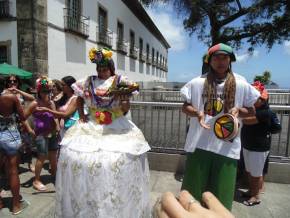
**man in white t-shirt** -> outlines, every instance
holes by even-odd
[[[185,144],[185,150],[187,154],[186,168],[182,188],[188,190],[196,198],[200,200],[201,196],[204,191],[211,191],[223,204],[227,208],[231,210],[234,193],[237,164],[239,158],[241,146],[240,137],[240,133],[231,141],[222,140],[217,137],[213,130],[213,126],[217,118],[224,113],[228,113],[238,118],[249,116],[254,114],[254,104],[260,95],[258,91],[249,84],[246,81],[242,76],[233,73],[231,69],[231,62],[236,60],[231,46],[220,43],[209,49],[207,57],[210,68],[208,73],[195,78],[186,84],[181,90],[181,94],[185,102],[183,106],[183,112],[190,117],[190,125]]]

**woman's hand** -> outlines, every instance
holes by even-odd
[[[181,191],[180,195],[178,199],[170,192],[168,192],[162,195],[161,201],[156,204],[154,210],[155,208],[155,214],[157,218],[235,218],[220,202],[212,193],[208,192],[203,193],[202,197],[202,201],[205,206],[204,208],[199,202],[195,200],[189,192],[185,191]]]
[[[129,111],[130,107],[130,103],[129,96],[127,95],[118,95],[118,97],[120,104],[119,102],[122,111],[125,113],[127,113]]]
[[[19,90],[15,87],[11,87],[7,89],[9,90],[9,91],[13,93],[19,92]]]
[[[80,123],[87,123],[88,121],[88,120],[87,116],[83,115],[85,116],[80,116],[79,120],[77,121]]]

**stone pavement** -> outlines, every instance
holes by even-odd
[[[266,183],[266,193],[262,195],[262,203],[254,207],[247,207],[242,204],[242,200],[237,193],[233,207],[233,214],[238,218],[266,218],[290,218],[290,185],[286,184]],[[21,165],[21,173],[20,177],[21,181],[21,193],[25,199],[29,201],[31,205],[19,215],[15,217],[22,218],[52,218],[54,213],[54,187],[50,180],[47,170],[43,170],[42,175],[43,182],[49,187],[49,192],[45,193],[39,193],[32,188],[32,182],[33,174],[27,170],[27,165]],[[165,191],[171,191],[174,193],[178,193],[181,185],[181,178],[169,172],[157,171],[151,171],[150,187],[151,191],[150,195],[151,199],[151,204],[153,205],[157,198]],[[10,191],[4,191],[5,208],[0,211],[0,218],[13,217],[8,209],[10,198]]]

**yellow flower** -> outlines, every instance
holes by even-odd
[[[97,51],[98,50],[94,47],[90,49],[89,54],[89,58],[91,61],[95,59],[95,56]]]
[[[109,59],[111,58],[113,54],[112,51],[106,49],[102,49],[102,53],[104,57],[104,58]]]
[[[105,118],[105,114],[102,112],[101,111],[100,116],[99,118],[101,122],[104,122]]]

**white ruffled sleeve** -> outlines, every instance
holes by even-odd
[[[74,91],[74,94],[81,97],[84,97],[84,92],[86,89],[86,83],[87,79],[83,79],[79,80],[72,84],[71,87]]]

